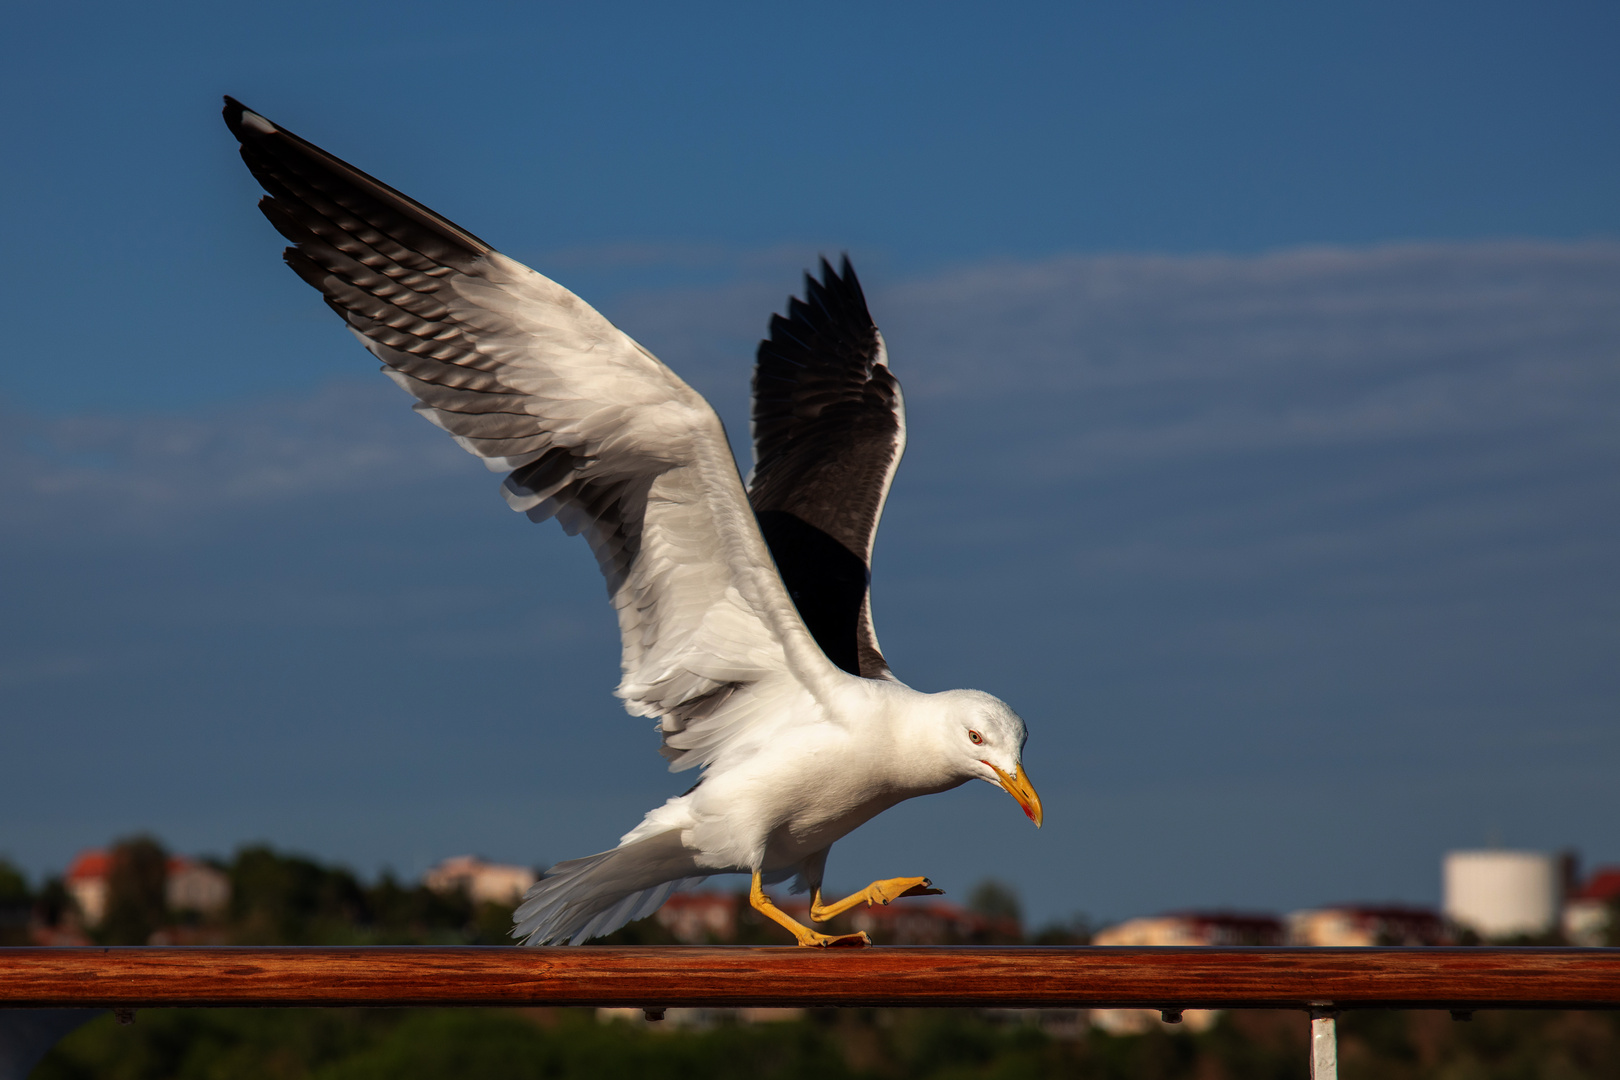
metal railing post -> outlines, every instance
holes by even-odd
[[[1337,1049],[1336,1026],[1337,1009],[1314,1007],[1309,1012],[1311,1029],[1310,1048],[1310,1080],[1337,1080]]]

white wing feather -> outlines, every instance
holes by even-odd
[[[232,102],[226,112],[248,165],[270,194],[260,207],[294,246],[287,251],[288,264],[324,294],[394,381],[418,399],[415,408],[495,471],[510,472],[503,491],[511,505],[537,521],[555,516],[569,532],[586,534],[606,578],[622,635],[622,678],[617,692],[632,714],[658,718],[672,770],[717,763],[789,724],[825,722],[834,715],[825,705],[842,675],[815,645],[787,595],[756,524],[720,421],[706,401],[664,365],[571,292],[369,176]]]
[[[470,332],[483,369],[523,396],[522,409],[536,421],[521,453],[508,453],[512,439],[456,410],[457,396],[401,372],[410,360],[355,325],[356,333],[399,384],[419,399],[415,408],[495,471],[517,470],[562,447],[570,458],[568,472],[535,489],[509,478],[503,489],[509,503],[538,522],[554,515],[571,534],[584,533],[608,577],[622,637],[622,677],[617,693],[632,714],[659,718],[674,770],[712,763],[749,731],[756,737],[795,714],[751,708],[752,702],[780,697],[784,686],[757,686],[790,679],[810,690],[836,677],[787,597],[756,524],[721,424],[709,404],[658,360],[568,290],[526,266],[492,251],[468,274],[453,277],[447,318]],[[606,513],[574,494],[582,488],[617,492]],[[613,559],[627,532],[636,550],[619,573]]]

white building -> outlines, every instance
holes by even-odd
[[[655,914],[657,923],[667,929],[676,940],[686,944],[700,944],[732,941],[736,938],[738,902],[737,895],[706,890],[694,892],[678,892],[671,896]]]
[[[1558,923],[1562,898],[1563,861],[1557,856],[1542,852],[1499,850],[1450,851],[1445,857],[1443,867],[1444,915],[1456,925],[1472,930],[1486,940],[1545,934]]]
[[[532,868],[514,865],[489,863],[474,855],[447,857],[425,875],[424,884],[433,891],[445,893],[463,890],[473,902],[516,903],[539,877]]]
[[[210,915],[223,912],[229,905],[231,894],[230,880],[226,874],[215,867],[180,856],[171,856],[168,861],[165,894],[168,908],[172,911],[192,911]]]
[[[106,913],[111,862],[108,852],[101,849],[92,849],[80,853],[70,865],[65,877],[65,884],[87,926],[93,927],[100,924]]]
[[[1223,911],[1195,911],[1132,919],[1100,930],[1093,936],[1092,944],[1116,946],[1233,946],[1282,944],[1284,937],[1282,922],[1270,915],[1238,913]]]
[[[1446,942],[1444,921],[1431,909],[1394,905],[1351,904],[1297,911],[1287,917],[1287,942],[1293,945],[1343,947],[1440,945]]]
[[[1282,923],[1268,915],[1250,915],[1227,912],[1186,912],[1134,919],[1099,930],[1091,939],[1094,946],[1138,947],[1143,946],[1204,946],[1273,945],[1282,943]],[[1166,1024],[1157,1009],[1091,1009],[1090,1022],[1093,1027],[1112,1035],[1140,1034],[1158,1025],[1167,1031],[1203,1032],[1211,1029],[1220,1014],[1218,1010],[1185,1009],[1180,1024]]]
[[[181,856],[169,856],[166,864],[165,897],[167,907],[173,912],[190,911],[211,915],[223,912],[229,905],[231,893],[229,877],[216,867]],[[68,868],[65,883],[88,927],[98,926],[106,916],[112,861],[111,853],[102,849],[92,849],[80,853]]]
[[[1620,903],[1620,867],[1600,868],[1569,898],[1563,910],[1562,927],[1565,938],[1572,945],[1593,947],[1606,945],[1617,907]]]

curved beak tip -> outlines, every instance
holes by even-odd
[[[1015,775],[1010,775],[993,764],[989,766],[994,770],[1001,785],[1018,803],[1030,820],[1039,828],[1043,821],[1043,811],[1040,798],[1028,779],[1027,772],[1020,764]]]

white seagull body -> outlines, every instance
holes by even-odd
[[[755,469],[746,492],[719,420],[706,400],[574,294],[399,193],[227,98],[225,116],[249,167],[269,193],[260,208],[289,241],[287,263],[320,291],[421,413],[506,479],[502,491],[513,508],[587,537],[603,572],[622,635],[622,677],[617,693],[631,714],[656,718],[671,770],[704,769],[697,787],[655,809],[611,851],[556,865],[533,887],[517,910],[515,935],[530,944],[585,941],[652,912],[676,889],[713,873],[752,873],[754,905],[808,945],[862,944],[860,935],[832,939],[800,925],[769,903],[761,884],[793,877],[813,893],[812,918],[826,919],[852,906],[934,891],[922,877],[883,880],[839,902],[824,905],[819,891],[829,845],[891,805],[979,778],[1004,786],[1038,825],[1041,805],[1020,764],[1025,725],[1003,702],[975,690],[920,694],[893,678],[877,649],[866,595],[872,539],[905,437],[899,389],[847,258],[840,277],[828,266],[760,347],[754,398]]]

